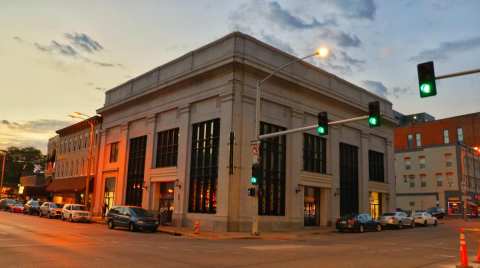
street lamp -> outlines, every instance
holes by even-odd
[[[7,154],[8,152],[5,150],[0,150],[3,154],[2,169],[2,171],[0,179],[0,198],[3,192],[3,185],[5,174],[5,169]]]
[[[258,80],[256,86],[256,98],[255,121],[255,140],[254,142],[258,149],[259,148],[260,140],[259,135],[260,137],[260,128],[261,106],[261,85],[273,76],[282,70],[291,65],[295,63],[300,62],[308,58],[316,56],[322,58],[326,58],[329,54],[329,49],[326,47],[320,47],[313,53],[300,58],[295,59],[279,67],[274,70],[264,78],[262,80]],[[257,235],[259,234],[258,229],[258,222],[259,220],[258,215],[258,211],[253,219],[252,226],[252,234]],[[253,156],[253,164],[255,165],[259,163],[259,159],[258,154]],[[256,190],[257,194],[260,191]],[[256,189],[258,185],[257,183]]]
[[[94,122],[93,117],[87,115],[79,112],[74,112],[68,116],[74,118],[84,120],[89,124],[90,131],[89,129],[89,144],[87,160],[87,164],[86,177],[85,187],[84,202],[88,209],[89,190],[90,186],[90,172],[92,164],[93,158],[94,133],[94,129],[95,125]]]
[[[329,49],[326,47],[320,47],[313,53],[305,56],[301,58],[298,58],[283,65],[279,67],[272,72],[263,79],[257,81],[256,90],[256,99],[255,130],[256,128],[255,137],[256,141],[259,142],[260,128],[261,101],[261,85],[269,79],[274,75],[287,67],[295,63],[300,62],[308,58],[316,56],[322,58],[326,58],[329,54]]]

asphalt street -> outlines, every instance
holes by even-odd
[[[414,229],[394,230],[366,233],[329,233],[316,235],[300,240],[253,240],[248,239],[208,240],[173,236],[162,233],[132,233],[125,230],[108,230],[105,225],[99,224],[70,223],[57,220],[4,212],[0,212],[0,267],[145,267],[455,267],[458,261],[458,227],[464,225],[458,220],[447,221],[436,227],[419,227]],[[475,233],[466,233],[471,258],[475,256],[480,236]],[[480,225],[471,222],[470,227]]]

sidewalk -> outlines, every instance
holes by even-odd
[[[195,239],[220,240],[237,239],[251,239],[274,240],[297,240],[316,235],[323,235],[334,232],[334,228],[328,227],[319,227],[300,230],[293,231],[263,232],[258,236],[254,236],[247,232],[222,232],[202,231],[198,234],[194,234],[193,228],[169,226],[158,226],[158,232],[176,236],[182,236]],[[92,217],[92,223],[105,224],[105,220],[100,217]]]
[[[322,227],[316,228],[293,231],[277,232],[261,232],[259,236],[254,236],[247,232],[220,232],[202,231],[198,234],[194,234],[193,228],[180,227],[168,226],[160,226],[157,232],[166,233],[172,235],[179,236],[183,236],[196,239],[221,240],[238,239],[250,239],[273,240],[297,240],[314,235],[323,235],[334,232],[333,228]]]

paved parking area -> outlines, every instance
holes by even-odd
[[[389,230],[378,233],[325,233],[291,241],[271,240],[202,240],[185,237],[177,237],[160,233],[131,233],[125,230],[108,230],[105,225],[97,224],[68,223],[57,220],[0,212],[0,267],[227,267],[416,267],[454,267],[458,260],[458,227],[465,225],[459,220],[447,221],[437,227],[421,227],[413,229]],[[471,259],[475,255],[480,237],[477,233],[466,233]],[[469,222],[468,227],[480,227],[479,222]]]

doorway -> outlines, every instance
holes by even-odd
[[[358,214],[359,205],[358,180],[358,147],[344,143],[340,143],[340,214],[341,216],[354,214]]]
[[[115,184],[116,178],[114,177],[108,177],[105,179],[104,198],[104,207],[101,209],[105,210],[102,212],[104,213],[112,207],[114,203],[115,191]]]
[[[305,186],[304,191],[304,226],[320,226],[320,188],[314,187]]]
[[[174,189],[175,183],[173,182],[161,182],[160,185],[160,196],[159,201],[158,210],[160,221],[161,224],[166,225],[170,225],[172,222],[172,217],[174,209]]]

